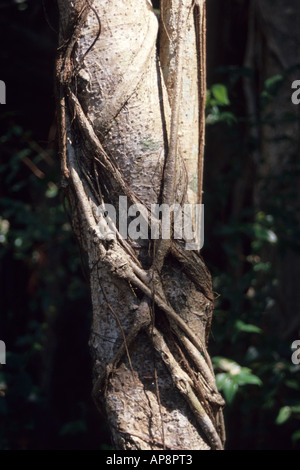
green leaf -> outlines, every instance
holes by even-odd
[[[238,385],[235,381],[230,375],[231,374],[223,373],[219,373],[221,374],[216,374],[216,383],[219,390],[224,392],[224,395],[226,400],[228,404],[232,403],[238,390]]]
[[[270,262],[258,262],[253,266],[253,270],[256,272],[261,272],[259,271],[266,272],[270,271],[270,270],[272,266]]]
[[[211,92],[212,91],[208,90],[206,92],[206,107],[210,106],[211,96]]]
[[[254,236],[259,240],[267,241],[268,242],[273,244],[277,243],[278,239],[277,235],[271,230],[266,228],[261,225],[256,223],[256,224],[253,225]]]
[[[300,405],[296,405],[291,407],[293,413],[298,413],[296,414],[300,413]]]
[[[275,421],[277,425],[280,425],[286,422],[290,417],[292,413],[292,411],[291,407],[287,406],[281,408]]]
[[[241,320],[237,320],[235,323],[235,327],[238,331],[250,333],[255,333],[259,334],[262,333],[262,329],[254,325],[245,323]]]
[[[292,380],[287,380],[285,381],[285,385],[290,388],[295,390],[299,390],[300,388],[300,384],[298,380],[296,380],[290,379]]]
[[[231,377],[227,376],[222,390],[223,390],[225,398],[225,399],[229,405],[230,404],[233,402],[239,387],[238,386],[238,385]]]
[[[227,88],[222,84],[214,84],[213,86],[212,84],[211,90],[212,94],[216,101],[216,104],[220,106],[226,106],[230,105],[230,102],[228,97]]]
[[[253,385],[262,386],[262,382],[260,378],[257,376],[253,374],[246,368],[242,368],[242,370],[240,374],[236,377],[236,380],[239,385]]]
[[[216,380],[217,388],[222,391],[225,385],[226,379],[228,375],[229,374],[223,373],[218,373],[220,374],[216,374]]]
[[[206,123],[209,124],[214,124],[220,122],[220,112],[218,107],[214,105],[211,110],[211,111],[208,115],[206,119]]]
[[[221,112],[219,118],[219,119],[221,122],[225,122],[226,124],[231,125],[237,122],[237,118],[236,117],[233,113],[229,112]]]
[[[53,182],[49,182],[48,185],[48,187],[46,191],[45,196],[48,198],[53,198],[57,196],[58,192],[58,187]]]
[[[283,79],[282,75],[276,75],[269,78],[265,81],[265,88],[269,93],[273,93],[276,89],[279,84],[283,81]]]
[[[299,439],[300,441],[300,430],[299,430],[295,432],[294,432],[292,436],[292,442],[294,443],[298,441]]]

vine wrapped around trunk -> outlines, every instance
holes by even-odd
[[[60,12],[60,34],[56,72],[59,139],[64,189],[68,198],[74,232],[87,255],[93,308],[93,319],[90,341],[95,377],[93,394],[97,408],[106,415],[116,449],[223,449],[224,431],[222,414],[223,400],[217,390],[207,346],[214,302],[210,275],[198,252],[185,250],[184,240],[139,240],[123,239],[118,231],[116,238],[103,240],[98,227],[102,220],[98,208],[110,204],[117,208],[120,196],[126,196],[129,204],[142,204],[145,214],[150,214],[151,204],[195,203],[201,201],[204,140],[205,74],[205,0],[165,0],[161,2],[161,18],[159,23],[149,0],[58,0]],[[159,55],[157,49],[157,35],[161,41]]]

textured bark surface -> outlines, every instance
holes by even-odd
[[[165,244],[120,239],[103,241],[99,235],[99,221],[97,206],[110,203],[118,207],[118,196],[128,196],[128,203],[143,203],[146,213],[151,203],[199,201],[199,158],[203,149],[203,130],[200,125],[204,75],[199,73],[196,45],[197,28],[204,12],[204,2],[183,1],[180,5],[162,2],[162,9],[169,12],[160,25],[149,0],[122,0],[58,1],[61,15],[60,45],[57,66],[57,92],[63,176],[72,216],[74,230],[82,247],[87,254],[94,314],[90,341],[95,373],[94,397],[98,407],[107,417],[116,449],[221,449],[224,441],[222,414],[223,401],[217,391],[212,367],[206,348],[213,308],[213,296],[210,276],[199,254],[185,250],[183,240]],[[158,31],[163,31],[160,40],[163,45],[168,30],[168,45],[159,61],[156,45]]]
[[[185,2],[187,10],[186,15],[183,64],[182,93],[180,107],[178,145],[185,163],[187,171],[188,181],[187,197],[190,202],[197,202],[198,194],[198,177],[199,125],[199,90],[198,83],[197,36],[195,33],[195,23],[198,19],[198,15],[195,17],[190,9],[190,2]],[[162,70],[167,89],[169,93],[169,100],[172,104],[175,78],[176,74],[176,50],[178,41],[177,32],[177,27],[179,4],[179,0],[169,0],[162,3],[162,22],[160,48],[160,58]],[[200,78],[205,80],[204,75]]]

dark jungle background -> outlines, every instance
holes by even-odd
[[[300,338],[300,312],[299,137],[299,108],[291,103],[291,83],[300,77],[300,32],[299,9],[295,0],[208,0],[208,71],[207,134],[204,199],[206,216],[204,256],[213,277],[216,296],[216,308],[209,350],[214,359],[219,387],[226,398],[227,449],[300,449],[300,366],[291,362],[292,342]],[[111,448],[109,432],[91,400],[91,364],[88,347],[91,306],[88,286],[82,272],[79,252],[64,210],[55,140],[53,75],[57,33],[57,10],[54,0],[0,0],[0,77],[7,85],[7,104],[0,107],[0,337],[7,345],[7,364],[0,367],[0,449],[61,449],[98,450]]]

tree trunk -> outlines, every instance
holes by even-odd
[[[74,231],[87,257],[93,307],[93,319],[90,342],[95,372],[93,394],[98,409],[107,417],[115,447],[119,449],[223,449],[224,431],[222,413],[223,399],[218,393],[210,359],[206,349],[213,308],[213,295],[210,275],[198,251],[186,250],[185,239],[155,240],[125,238],[119,224],[135,222],[127,214],[126,206],[117,216],[116,227],[105,212],[108,203],[118,209],[121,195],[128,205],[138,204],[140,226],[149,219],[151,204],[195,203],[201,201],[204,140],[205,74],[205,0],[167,0],[162,2],[160,25],[149,0],[58,0],[60,12],[60,34],[56,75],[59,136],[63,181],[69,204]],[[156,47],[159,32],[160,55]],[[111,230],[116,236],[106,236]]]

